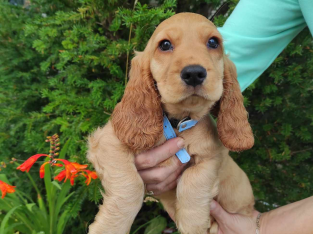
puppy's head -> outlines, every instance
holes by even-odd
[[[224,54],[223,49],[222,38],[214,25],[203,16],[191,13],[181,13],[170,18],[161,23],[156,29],[143,52],[137,54],[132,61],[130,73],[130,79],[121,102],[116,107],[112,116],[112,124],[119,139],[134,151],[152,148],[160,138],[163,132],[163,109],[171,116],[179,119],[186,116],[196,119],[203,117],[215,104],[219,103],[215,108],[219,110],[217,126],[220,139],[227,148],[234,151],[241,151],[253,147],[254,140],[250,126],[247,120],[247,113],[243,105],[243,99],[236,77],[236,70],[234,65]]]

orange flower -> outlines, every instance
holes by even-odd
[[[65,165],[65,179],[64,183],[65,182],[68,180],[66,179],[70,179],[72,175],[77,173],[78,171],[72,163],[66,160],[62,159],[53,159],[55,160],[63,162]]]
[[[40,168],[40,172],[39,170],[40,174],[40,178],[44,178],[45,170],[45,165],[50,163],[51,162],[46,162],[42,164]]]
[[[87,172],[87,176],[85,173],[82,173],[82,174],[86,179],[85,183],[88,185],[90,184],[92,178],[93,179],[97,179],[98,177],[96,173],[96,172],[88,170],[84,170],[82,171]]]
[[[49,163],[50,165],[51,163],[53,167],[54,166],[63,167],[63,164],[55,163],[54,163],[50,161],[48,162],[46,162],[41,165],[40,169],[39,173],[40,171],[40,178],[44,178],[45,172],[45,165]]]
[[[14,193],[15,191],[15,189],[13,189],[17,186],[12,186],[0,180],[0,188],[2,192],[2,199],[5,197],[6,193]]]
[[[69,162],[78,170],[82,170],[87,168],[89,166],[87,165],[82,165],[78,163],[74,162]]]
[[[30,169],[33,165],[38,159],[39,158],[43,156],[50,157],[49,155],[45,154],[38,154],[34,155],[27,159],[24,163],[17,167],[17,169],[18,169],[24,172],[25,171],[29,172]]]
[[[80,174],[83,175],[86,179],[85,183],[88,185],[90,184],[92,178],[93,179],[97,179],[98,177],[96,173],[97,172],[86,170],[76,170],[78,171],[75,173],[71,173],[69,177],[68,178],[70,179],[71,185],[74,185],[74,179],[79,176],[78,175],[77,172],[83,172]],[[56,175],[54,179],[59,181],[60,183],[66,176],[66,170],[62,170],[57,176]],[[81,168],[85,168],[88,166],[86,165],[81,165],[77,163],[70,162],[76,169]],[[65,179],[64,183],[66,181]],[[85,172],[87,173],[84,173]]]
[[[88,165],[84,165],[74,162],[70,162],[64,159],[56,159],[53,157],[59,155],[58,151],[60,150],[59,136],[55,133],[52,137],[48,135],[46,142],[50,142],[50,155],[44,154],[38,154],[34,155],[27,159],[24,163],[17,167],[18,170],[25,171],[29,172],[30,169],[39,158],[43,156],[49,157],[49,161],[43,163],[40,167],[39,174],[40,178],[44,178],[45,174],[45,167],[47,164],[51,164],[51,166],[56,166],[61,167],[65,166],[65,170],[61,171],[54,179],[60,181],[60,183],[63,179],[65,183],[69,178],[71,185],[73,185],[75,178],[82,174],[87,178],[86,183],[88,186],[92,178],[97,178],[97,175],[95,173],[88,170],[84,170],[88,167]],[[57,161],[63,162],[58,164]]]
[[[59,181],[60,182],[65,178],[66,174],[66,170],[61,171],[57,176],[56,175],[54,179]],[[73,186],[74,184],[74,179],[79,175],[75,174],[71,174],[70,179],[69,177],[71,185]]]
[[[73,187],[74,184],[74,179],[79,175],[75,174],[72,174],[70,178],[70,182]]]
[[[66,174],[66,170],[62,170],[57,176],[56,175],[54,179],[59,181],[60,182],[65,178]]]
[[[91,176],[92,179],[97,179],[98,177],[95,171],[83,170],[87,172],[89,176]]]

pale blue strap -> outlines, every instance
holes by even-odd
[[[198,122],[199,121],[195,120],[192,119],[190,120],[185,121],[180,124],[179,124],[178,128],[179,132],[181,132],[191,128],[195,126]]]
[[[176,137],[176,134],[169,121],[166,115],[164,115],[163,122],[163,126],[164,134],[167,140],[171,139]]]
[[[178,158],[183,164],[186,163],[190,161],[190,156],[186,150],[187,149],[182,148],[184,149],[179,150],[176,154],[176,155]]]
[[[176,137],[176,134],[169,121],[166,115],[164,115],[163,122],[163,126],[164,134],[167,140],[171,139]],[[190,156],[186,150],[187,149],[181,149],[175,154],[182,163],[185,163],[189,162],[190,158]]]

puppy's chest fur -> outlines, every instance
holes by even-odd
[[[178,132],[175,128],[176,135],[184,139],[185,144],[185,148],[189,154],[194,160],[196,164],[204,159],[211,159],[220,157],[228,153],[228,151],[223,145],[219,139],[215,123],[211,116],[207,115],[200,120],[195,126],[189,129],[182,132]],[[166,140],[163,135],[157,145],[163,144]],[[171,159],[169,159],[160,165],[167,165]]]

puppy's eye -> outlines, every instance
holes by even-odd
[[[164,40],[160,42],[159,47],[162,51],[166,51],[174,49],[173,48],[173,47],[170,41],[168,40]]]
[[[218,48],[219,44],[218,39],[214,37],[213,37],[209,39],[207,45],[208,47],[214,49]]]

